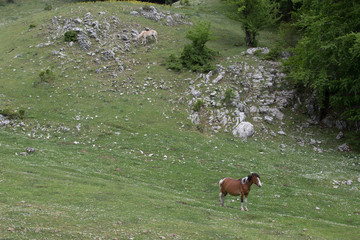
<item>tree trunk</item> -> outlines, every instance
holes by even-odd
[[[255,35],[257,35],[253,32],[252,32],[247,28],[245,28],[246,40],[246,45],[249,47],[255,47],[256,43],[255,45]]]
[[[330,93],[328,89],[325,89],[324,92],[324,99],[321,107],[320,108],[320,120],[324,119],[327,115],[328,111],[330,107]]]

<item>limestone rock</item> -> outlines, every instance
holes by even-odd
[[[254,128],[254,126],[249,122],[241,122],[234,128],[232,132],[234,136],[235,137],[239,137],[245,140],[249,137],[250,137],[255,133]]]

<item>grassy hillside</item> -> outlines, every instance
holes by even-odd
[[[145,4],[132,2],[116,3],[82,3],[72,4],[61,1],[19,1],[15,4],[0,6],[0,107],[14,113],[25,111],[24,119],[16,119],[0,128],[0,238],[11,239],[287,239],[357,239],[359,235],[359,156],[357,152],[341,153],[335,149],[344,142],[335,139],[337,132],[312,125],[300,128],[306,121],[289,109],[283,122],[267,126],[275,131],[283,129],[288,135],[269,136],[262,134],[260,125],[256,127],[256,135],[245,142],[225,132],[214,134],[199,131],[188,118],[189,113],[188,98],[189,79],[196,81],[198,74],[184,71],[179,73],[168,71],[163,63],[171,53],[179,54],[187,41],[184,34],[191,26],[187,24],[177,24],[172,26],[129,14]],[[56,35],[57,26],[52,23],[53,16],[72,19],[83,18],[88,12],[101,23],[108,21],[111,25],[108,36],[116,36],[149,27],[159,31],[159,44],[151,42],[145,46],[130,44],[129,51],[117,52],[125,70],[119,70],[114,61],[94,60],[95,47],[86,52],[76,43],[72,46],[62,40],[62,35]],[[158,11],[182,14],[188,21],[195,22],[202,19],[210,20],[217,39],[208,44],[221,53],[217,62],[223,65],[229,64],[228,57],[243,62],[241,52],[245,50],[239,23],[229,20],[225,15],[227,7],[217,0],[210,0],[203,4],[181,8],[157,6]],[[226,197],[225,208],[219,207],[218,180],[228,176],[238,178],[247,176],[251,171],[260,174],[263,185],[260,189],[254,186],[249,196],[248,212],[241,212],[239,197]],[[260,36],[259,45],[271,47],[277,37],[276,33],[266,31]],[[104,43],[105,48],[99,48],[100,53],[107,47],[126,46],[118,36],[115,41],[93,40],[91,47]],[[42,69],[51,69],[54,78],[48,82],[41,82],[39,76]],[[322,153],[315,151],[310,139],[321,142]],[[298,144],[296,136],[307,140],[304,146]],[[248,58],[249,64],[258,65],[257,59]],[[25,154],[27,147],[35,148],[34,153]],[[51,10],[44,10],[47,3],[53,6]],[[119,23],[113,25],[114,15]]]

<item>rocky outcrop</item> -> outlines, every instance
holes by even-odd
[[[281,122],[285,117],[283,110],[287,107],[291,105],[295,95],[295,91],[290,89],[286,90],[284,86],[285,75],[281,71],[280,63],[274,62],[258,61],[258,65],[249,65],[246,61],[242,60],[246,54],[241,55],[228,60],[231,64],[226,68],[218,64],[216,71],[211,71],[206,74],[199,74],[195,80],[189,82],[189,95],[192,97],[188,104],[190,108],[199,99],[204,102],[204,107],[195,119],[205,119],[201,122],[207,122],[211,130],[215,133],[221,131],[228,132],[232,132],[235,137],[247,138],[255,133],[254,125],[269,124],[273,124],[277,121]],[[250,58],[257,49],[249,49],[247,52]],[[189,117],[193,119],[194,115]],[[246,124],[240,124],[246,121]]]

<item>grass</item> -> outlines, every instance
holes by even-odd
[[[8,239],[223,239],[357,239],[359,220],[359,156],[357,152],[341,153],[333,149],[341,142],[334,140],[336,133],[312,126],[305,132],[297,132],[302,118],[289,111],[282,127],[288,136],[270,137],[260,133],[244,142],[226,133],[211,135],[197,131],[187,118],[188,105],[184,93],[187,87],[183,79],[189,78],[196,79],[197,75],[189,72],[173,73],[161,65],[170,54],[180,52],[186,40],[179,32],[184,32],[190,26],[169,27],[124,14],[142,5],[134,3],[96,3],[96,12],[103,11],[117,15],[121,21],[156,28],[161,34],[158,44],[148,49],[143,46],[138,47],[135,54],[126,55],[124,59],[132,70],[126,71],[116,79],[104,74],[95,74],[96,65],[77,48],[68,52],[66,43],[59,41],[46,48],[29,47],[46,41],[47,34],[45,26],[55,16],[79,15],[94,10],[94,3],[61,5],[48,12],[40,3],[33,7],[38,10],[30,16],[20,14],[10,22],[5,14],[0,29],[0,90],[0,103],[27,110],[23,124],[0,128],[0,237]],[[217,20],[212,25],[216,35],[220,37],[209,46],[221,52],[223,57],[238,55],[245,48],[234,45],[237,40],[225,38],[230,31],[235,36],[237,27],[218,10],[219,18],[212,12],[222,2],[213,0],[205,8],[170,9],[185,14],[195,20],[207,16]],[[250,171],[259,173],[263,184],[261,190],[254,186],[249,196],[248,212],[241,212],[239,198],[227,196],[224,209],[219,206],[217,181],[226,176],[238,178],[248,175]],[[292,136],[322,140],[323,154],[316,153],[308,143],[302,148]],[[39,83],[39,72],[51,66],[56,79],[51,83]],[[62,48],[70,55],[70,62],[58,58],[51,53]],[[354,180],[351,186],[341,184],[337,190],[333,188],[332,180],[345,181]],[[26,147],[35,147],[36,153],[23,156]],[[36,10],[19,3],[18,9]],[[167,86],[162,88],[146,87],[154,84]],[[285,152],[280,151],[280,144],[287,144]],[[279,125],[267,126],[277,132]],[[29,30],[30,23],[38,26]],[[4,14],[8,8],[0,7]]]

